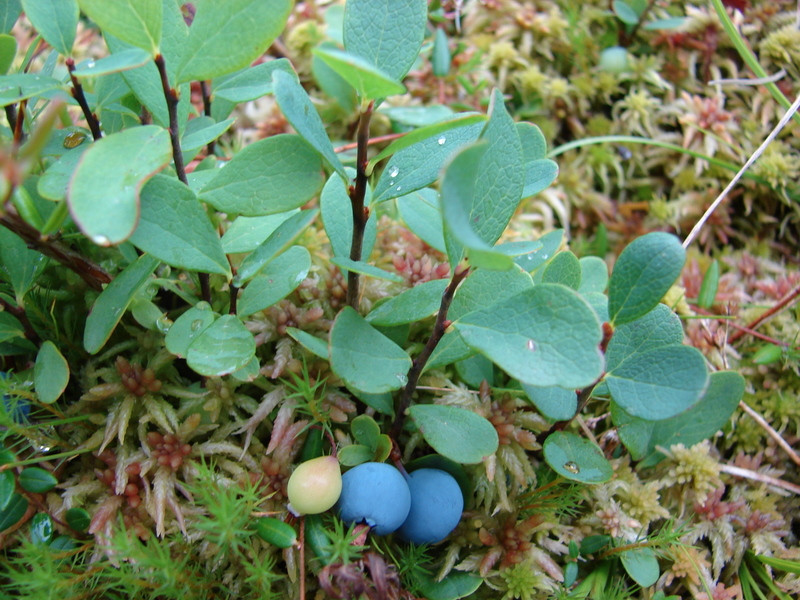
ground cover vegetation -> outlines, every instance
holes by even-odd
[[[494,0],[227,0],[1,0],[0,5],[0,166],[0,550],[0,596],[12,598],[409,598],[789,599],[800,594],[798,295],[798,264],[800,15],[794,2],[627,0],[585,2]]]

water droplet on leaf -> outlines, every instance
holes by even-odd
[[[94,59],[89,59],[86,64],[85,67],[89,69],[93,69],[94,68],[96,64]]]
[[[529,339],[528,341],[527,339],[526,345],[527,349],[531,351],[535,351],[537,348],[536,344],[533,339]]]
[[[111,244],[110,239],[103,235],[95,235],[90,238],[96,244],[102,246],[110,246]]]
[[[408,381],[408,379],[406,375],[402,373],[399,373],[395,375],[402,385],[406,385]]]
[[[199,319],[193,320],[190,327],[192,331],[196,331],[201,328],[203,324],[203,320]]]
[[[396,178],[399,173],[399,168],[397,167],[392,167],[390,170],[389,174],[391,178]]]
[[[397,191],[399,192],[402,188],[402,186],[398,185],[396,188]]]
[[[565,470],[569,471],[570,473],[577,474],[580,472],[580,467],[573,461],[567,461],[563,466]]]
[[[70,149],[78,146],[86,139],[86,135],[81,132],[72,132],[66,136],[63,142],[63,147]]]
[[[446,142],[446,137],[444,136],[440,136],[442,137],[438,138],[437,143],[441,146],[445,144]]]

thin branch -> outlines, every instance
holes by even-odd
[[[165,98],[167,103],[169,118],[169,131],[172,148],[173,160],[179,180],[188,186],[188,182],[180,142],[180,136],[177,110],[179,101],[178,92],[170,86],[163,55],[158,54],[154,60],[159,72]],[[210,285],[208,273],[199,272],[198,275],[200,283],[202,300],[211,303]]]
[[[744,402],[740,400],[739,408],[746,412],[758,425],[762,427],[775,442],[786,452],[789,457],[795,464],[800,465],[800,457],[782,436],[758,413]]]
[[[0,223],[23,239],[29,247],[55,260],[76,273],[93,289],[102,291],[103,285],[111,282],[111,276],[101,267],[79,253],[60,242],[41,236],[40,232],[28,224],[12,209],[7,209],[5,213],[0,216]]]
[[[432,333],[425,346],[418,356],[413,360],[412,365],[407,375],[407,381],[396,410],[395,417],[390,433],[390,437],[396,440],[402,430],[407,411],[413,395],[417,388],[417,383],[425,365],[450,324],[446,316],[457,287],[469,273],[469,268],[458,269],[457,268],[443,294]]]
[[[781,299],[777,304],[772,307],[746,326],[748,330],[754,330],[764,322],[796,300],[800,295],[800,285],[798,285]],[[746,332],[741,329],[729,337],[729,343],[732,343],[742,337]]]
[[[20,103],[20,108],[15,121],[13,133],[13,146],[15,150],[19,148],[24,140],[24,133],[23,129],[27,100],[22,100]]]
[[[369,140],[369,127],[374,104],[372,100],[360,116],[357,134],[357,158],[355,183],[350,189],[350,196],[353,220],[353,232],[350,253],[350,259],[354,261],[360,261],[362,257],[362,252],[364,232],[369,215],[369,209],[364,204],[367,185],[366,167],[368,162],[367,151]],[[359,295],[359,288],[360,278],[357,272],[350,270],[348,274],[347,295],[347,304],[357,310]]]
[[[385,142],[389,142],[400,138],[406,135],[406,133],[395,133],[381,136],[377,136],[368,140],[366,145],[373,145]],[[358,142],[353,142],[334,148],[334,152],[339,153],[358,148]]]
[[[16,106],[13,104],[9,104],[4,107],[5,112],[9,127],[12,132],[16,129],[16,123],[17,117]]]
[[[81,108],[91,132],[95,141],[102,137],[102,133],[99,122],[96,116],[91,110],[86,99],[81,83],[74,74],[75,68],[75,64],[73,58],[67,58],[65,62],[68,69],[73,88],[72,89],[72,95],[78,103]]]
[[[800,495],[800,486],[792,483],[751,470],[731,465],[722,464],[719,469],[725,473],[738,477],[745,478],[761,482],[766,484],[784,489],[795,494]]]
[[[203,104],[204,114],[206,116],[211,116],[211,96],[209,90],[208,81],[200,81],[200,86]],[[207,151],[208,155],[214,155],[216,141],[212,140],[207,145]]]
[[[37,346],[41,343],[41,339],[34,329],[25,311],[22,307],[12,305],[0,296],[0,305],[4,310],[17,318],[23,326],[25,337]]]

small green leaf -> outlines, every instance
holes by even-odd
[[[542,159],[547,157],[547,145],[544,135],[539,127],[529,122],[520,122],[516,124],[517,131],[522,145],[524,159],[526,163]]]
[[[712,436],[727,423],[743,396],[745,387],[745,379],[739,374],[728,370],[711,373],[707,390],[699,402],[687,410],[672,418],[656,422],[635,418],[623,411],[615,402],[611,402],[611,412],[613,421],[618,430],[621,441],[626,445],[635,460],[641,460],[642,466],[653,466],[665,457],[654,449],[658,447],[666,448],[679,443],[689,447]]]
[[[527,198],[532,196],[547,188],[557,176],[559,171],[557,163],[546,158],[546,141],[540,129],[535,125],[525,122],[515,124],[522,146],[523,162],[525,166],[525,176],[524,185],[521,196]]]
[[[258,217],[237,217],[226,231],[221,240],[223,249],[226,254],[251,252],[261,244],[288,218],[297,213],[300,209],[294,209],[290,211]]]
[[[182,358],[187,356],[189,347],[198,336],[213,323],[216,317],[208,303],[199,301],[195,306],[185,312],[175,320],[165,336],[165,344],[168,351]]]
[[[406,91],[405,86],[361,57],[331,48],[323,47],[317,47],[311,52],[318,57],[328,66],[345,80],[355,89],[361,98],[376,100],[397,94],[401,94]]]
[[[536,271],[556,254],[561,245],[564,234],[564,230],[558,229],[544,235],[538,240],[542,245],[541,249],[533,253],[525,255],[515,258],[515,262],[526,271],[530,273]]]
[[[651,586],[656,583],[660,574],[660,570],[657,558],[652,548],[648,547],[640,547],[624,551],[620,553],[620,557],[623,567],[631,578],[637,583],[644,588]]]
[[[18,493],[13,493],[11,497],[8,501],[6,507],[0,510],[0,532],[2,532],[19,522],[25,514],[28,508],[28,502],[26,498]]]
[[[235,315],[223,315],[211,325],[202,331],[190,345],[187,354],[187,362],[194,371],[204,376],[220,376],[232,373],[245,366],[251,359],[255,352],[255,341],[253,336]]]
[[[190,188],[178,180],[165,175],[156,175],[141,190],[141,214],[138,226],[129,239],[137,247],[170,265],[184,269],[230,276],[230,266],[221,245],[220,239],[206,212]]]
[[[307,276],[311,266],[311,258],[307,249],[303,246],[293,246],[269,262],[249,283],[243,291],[237,305],[237,313],[239,317],[243,318],[273,305],[294,291]]]
[[[670,17],[672,18],[656,19],[644,25],[643,29],[648,31],[661,30],[673,30],[681,28],[687,21],[687,17]]]
[[[330,262],[339,267],[342,272],[352,271],[360,274],[366,276],[398,283],[403,281],[403,278],[398,274],[387,271],[363,261],[354,261],[345,257],[333,257]]]
[[[168,132],[161,127],[149,125],[125,130],[102,138],[91,145],[83,155],[70,181],[67,198],[73,219],[80,229],[96,244],[106,246],[124,241],[133,233],[139,218],[139,191],[146,181],[171,161],[172,151]]]
[[[247,146],[234,157],[200,192],[200,199],[211,204],[220,211],[250,216],[259,216],[284,212],[301,206],[318,193],[324,180],[320,158],[311,146],[297,135],[282,134],[269,137]]]
[[[420,569],[414,572],[414,576],[417,587],[422,596],[429,600],[456,600],[470,596],[477,591],[483,582],[483,578],[471,573],[453,571],[440,581],[436,580],[434,576]]]
[[[0,33],[6,34],[11,31],[19,16],[22,9],[20,0],[7,0],[0,3]]]
[[[110,3],[105,0],[78,0],[81,10],[98,25],[104,31],[112,34],[123,41],[150,52],[153,57],[158,54],[161,41],[163,17],[163,5],[162,0],[116,0]]]
[[[91,77],[96,77],[121,72],[140,67],[152,60],[152,56],[147,51],[134,47],[117,52],[101,59],[88,59],[78,64],[76,68],[71,74],[78,78]]]
[[[345,183],[338,175],[334,174],[327,180],[320,197],[320,205],[321,215],[326,234],[330,240],[334,256],[349,258],[353,232],[352,204],[349,197]],[[365,228],[361,258],[369,257],[377,235],[377,212],[372,210]],[[371,200],[371,195],[368,188],[364,204],[369,205]]]
[[[66,522],[71,528],[77,531],[85,531],[89,528],[91,521],[91,517],[86,509],[78,507],[72,507],[66,511]]]
[[[441,297],[448,284],[448,280],[440,279],[422,283],[399,294],[377,306],[367,315],[366,320],[376,326],[390,326],[415,322],[426,318],[436,313],[441,303]]]
[[[0,342],[4,342],[16,338],[25,338],[24,328],[18,319],[6,311],[2,311],[0,314]]]
[[[624,324],[617,327],[608,345],[606,353],[606,370],[612,372],[627,359],[637,354],[658,348],[683,344],[683,327],[678,316],[664,304],[658,304],[653,310],[633,321]]]
[[[542,283],[558,283],[566,286],[572,289],[576,290],[580,287],[582,270],[578,258],[571,252],[567,250],[556,254],[550,262],[546,265],[542,274]]]
[[[438,192],[430,188],[423,188],[409,194],[397,198],[396,205],[402,219],[411,231],[426,243],[441,253],[445,253],[446,249],[443,234],[443,226]]]
[[[345,307],[335,319],[330,335],[331,369],[348,384],[363,392],[377,394],[401,388],[405,385],[407,374],[411,366],[411,360],[405,351],[373,328],[352,307]]]
[[[48,404],[55,402],[61,395],[69,382],[70,373],[68,363],[53,342],[47,341],[42,344],[37,356],[34,368],[34,384],[39,401]]]
[[[288,327],[287,330],[287,334],[294,339],[310,352],[320,358],[327,360],[329,359],[328,345],[327,340],[323,340],[296,328]]]
[[[519,293],[533,288],[532,278],[520,268],[515,267],[506,271],[499,271],[477,270],[469,275],[457,289],[448,313],[448,318],[455,320],[472,311],[478,310],[512,297]]]
[[[160,261],[145,253],[113,279],[95,301],[86,321],[83,344],[87,352],[94,355],[103,347],[140,287],[145,284],[158,265]]]
[[[228,0],[221,2],[214,0],[199,0],[195,2],[196,13],[186,41],[182,62],[178,70],[177,83],[210,79],[234,72],[247,66],[258,57],[262,55],[284,28],[293,4],[290,0]]]
[[[621,0],[613,0],[612,5],[614,12],[621,21],[627,25],[635,25],[638,23],[640,16],[628,3]]]
[[[399,81],[404,77],[416,60],[426,31],[427,15],[427,0],[405,0],[401,3],[394,0],[349,0],[345,5],[343,29],[345,49],[386,73],[393,79]]]
[[[603,293],[607,287],[609,278],[607,265],[601,258],[594,256],[585,256],[580,259],[581,276],[578,291],[584,295],[591,293]]]
[[[377,447],[378,439],[381,434],[380,428],[374,419],[368,415],[359,415],[352,420],[351,425],[351,431],[354,439],[374,451]]]
[[[335,100],[346,114],[352,114],[357,105],[357,96],[355,91],[351,85],[335,71],[328,66],[319,56],[313,54],[311,64],[311,70],[314,78],[319,87],[326,95]],[[323,41],[319,46],[324,49],[337,49],[337,45],[329,41]],[[341,8],[341,5],[337,5],[326,10],[326,17],[332,12],[331,8]]]
[[[703,355],[693,347],[676,345],[656,348],[648,351],[635,353],[606,375],[605,380],[612,397],[624,410],[634,416],[649,420],[661,420],[675,416],[695,404],[700,398],[706,388],[708,381],[708,374]]]
[[[12,36],[5,33],[0,33],[0,75],[6,75],[12,65],[17,51],[17,46],[16,39]],[[2,25],[2,9],[0,6],[0,25]]]
[[[428,404],[413,405],[409,410],[409,414],[419,429],[427,443],[438,453],[458,463],[465,464],[476,464],[496,452],[499,443],[496,430],[490,422],[476,413],[459,407]]]
[[[219,78],[213,81],[213,98],[226,100],[235,103],[245,102],[257,99],[273,91],[272,74],[277,70],[282,70],[296,78],[296,74],[287,58],[268,61]]]
[[[716,296],[719,284],[719,264],[717,260],[713,260],[709,266],[704,276],[697,299],[698,306],[707,309],[713,306]]]
[[[297,534],[294,528],[287,523],[279,519],[271,517],[259,517],[255,523],[255,530],[258,536],[265,541],[279,548],[289,548],[295,545],[297,541]]]
[[[435,36],[432,57],[431,57],[433,72],[436,77],[446,77],[449,72],[451,64],[451,54],[448,45],[447,35],[443,28],[437,28]]]
[[[574,390],[554,386],[546,387],[538,387],[526,384],[522,384],[523,389],[530,400],[543,415],[549,419],[556,421],[569,420],[575,415],[577,408],[577,396]]]
[[[48,262],[42,254],[34,250],[29,249],[23,240],[6,228],[1,228],[0,233],[0,267],[5,272],[4,276],[11,285],[14,291],[15,300],[18,306],[23,307],[25,297]]]
[[[19,475],[19,484],[26,491],[34,493],[43,493],[52,490],[58,482],[55,476],[50,472],[44,469],[37,467],[27,467],[22,470]]]
[[[31,542],[34,544],[46,544],[51,540],[54,534],[54,526],[51,517],[46,513],[36,513],[31,520],[30,528]]]
[[[448,130],[444,133],[437,133],[419,141],[409,147],[398,150],[387,163],[375,187],[375,202],[380,202],[405,195],[430,185],[437,180],[444,165],[459,150],[476,141],[485,124],[484,119]]]
[[[65,199],[69,182],[83,154],[91,144],[84,142],[79,146],[66,152],[61,158],[54,163],[50,165],[37,182],[37,192],[43,197],[49,200],[57,201],[61,201]]]
[[[752,359],[755,364],[762,365],[771,364],[781,359],[783,355],[783,351],[782,347],[774,344],[764,344],[754,353]]]
[[[557,431],[550,434],[543,445],[544,458],[550,467],[561,476],[568,479],[588,484],[599,484],[610,480],[613,475],[613,468],[597,445],[575,434],[568,432]]]
[[[576,292],[557,284],[539,284],[512,297],[466,314],[453,324],[466,343],[486,356],[512,376],[522,382],[540,386],[557,386],[576,389],[592,384],[603,371],[603,358],[598,348],[602,335],[599,322],[593,310]]]
[[[11,104],[15,104],[35,96],[39,96],[51,91],[62,88],[62,83],[55,79],[44,75],[29,73],[22,73],[20,74],[5,75],[0,77],[0,106],[4,107]]]
[[[632,321],[645,314],[656,306],[678,277],[685,261],[685,251],[675,236],[662,232],[651,232],[635,240],[625,248],[616,261],[609,283],[609,310],[611,318],[617,325]]]
[[[363,444],[350,444],[340,448],[338,455],[339,462],[344,466],[351,467],[374,460],[375,450]]]
[[[64,56],[68,56],[71,52],[75,38],[79,17],[79,8],[76,0],[22,0],[22,6],[27,17],[38,32],[54,49]]]
[[[234,280],[235,285],[241,286],[263,270],[273,260],[279,255],[289,249],[295,240],[306,230],[316,217],[319,209],[310,209],[297,212],[281,223],[262,244],[257,247],[241,264]]]
[[[479,388],[481,384],[485,381],[490,385],[494,385],[494,366],[492,362],[481,354],[475,354],[454,364],[456,371],[463,382],[473,388]]]
[[[202,147],[215,140],[227,130],[228,130],[235,120],[233,117],[217,123],[213,118],[205,116],[200,116],[188,121],[180,142],[182,151],[185,157],[197,152]]]
[[[272,72],[273,90],[276,100],[282,112],[297,133],[302,137],[316,150],[329,166],[339,174],[343,181],[348,182],[349,178],[346,173],[344,167],[336,154],[325,130],[323,122],[313,105],[307,93],[300,84],[296,77],[280,70],[276,70]]]

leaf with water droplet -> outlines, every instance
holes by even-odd
[[[203,331],[213,323],[216,317],[208,303],[199,301],[195,306],[183,313],[171,326],[165,337],[165,344],[168,351],[182,358],[186,357],[190,345]]]
[[[159,263],[157,259],[145,253],[114,278],[97,298],[94,303],[87,318],[84,333],[83,345],[87,352],[94,355],[104,346],[119,321],[140,288],[145,285]]]
[[[552,469],[561,476],[571,480],[589,484],[603,483],[610,480],[613,475],[613,468],[597,445],[573,433],[557,431],[550,434],[543,445],[543,451],[545,460]]]
[[[94,239],[102,239],[111,244],[117,244],[127,239],[133,232],[139,220],[139,191],[147,180],[169,163],[173,156],[168,131],[152,124],[125,130],[106,136],[95,142],[84,152],[70,181],[67,193],[67,200],[73,219],[83,233]]]
[[[78,78],[89,77],[98,77],[104,75],[121,72],[140,67],[152,60],[150,53],[140,48],[127,48],[114,53],[104,58],[98,60],[90,59],[78,64],[76,68],[71,74]]]
[[[405,351],[371,326],[352,307],[345,307],[335,319],[330,335],[331,369],[348,384],[363,392],[375,394],[400,389],[404,384],[396,374],[406,374],[411,366],[411,359]]]
[[[247,365],[255,353],[255,341],[252,334],[248,331],[240,320],[235,315],[223,315],[197,336],[189,347],[186,359],[189,366],[197,373],[207,376],[220,376],[232,373]]]
[[[469,410],[459,407],[428,404],[416,404],[409,409],[409,414],[429,445],[441,455],[461,464],[476,464],[493,454],[497,449],[499,442],[496,429],[488,420]]]

